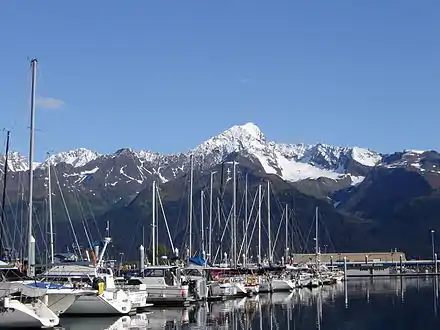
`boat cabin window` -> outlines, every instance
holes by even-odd
[[[144,272],[144,277],[164,277],[164,270],[162,269],[146,269]]]
[[[111,270],[107,268],[98,268],[98,273],[102,274],[106,274],[111,275]]]
[[[166,284],[170,286],[174,285],[174,273],[170,270],[166,270],[165,273],[165,278],[164,276],[165,281],[165,285]]]
[[[65,277],[49,277],[47,278],[42,278],[43,282],[49,282],[62,283],[66,283],[70,282],[69,278]]]
[[[186,269],[183,271],[184,275],[189,276],[202,276],[202,272],[198,269]]]
[[[92,282],[90,278],[86,277],[83,277],[79,278],[72,278],[71,281],[73,284],[84,283],[90,285],[92,284]]]

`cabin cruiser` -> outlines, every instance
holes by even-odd
[[[103,314],[128,314],[132,308],[132,304],[127,293],[122,290],[117,288],[114,281],[113,272],[111,268],[98,267],[84,263],[67,263],[55,265],[42,275],[42,282],[50,282],[60,284],[67,288],[78,289],[93,289],[95,294],[89,295],[82,295],[64,312],[67,314],[94,314],[98,315]]]
[[[147,302],[157,305],[165,304],[166,305],[189,305],[190,302],[195,300],[189,293],[189,284],[181,274],[180,268],[176,266],[147,266],[136,276],[129,277],[126,284],[129,285],[139,285],[144,284],[148,293]]]
[[[221,267],[210,267],[208,274],[209,293],[209,297],[212,299],[220,298],[223,299],[227,298],[231,298],[237,295],[237,289],[235,285],[231,283],[228,277],[220,277],[225,272],[225,268]]]
[[[192,263],[188,263],[181,271],[183,281],[188,283],[189,289],[189,294],[196,300],[206,300],[208,297],[208,285],[206,279],[207,278],[206,274],[209,270],[209,267],[205,267]]]
[[[60,315],[66,311],[80,296],[94,294],[94,290],[64,287],[64,286],[48,282],[42,282],[36,279],[27,279],[26,275],[21,272],[16,265],[9,265],[0,267],[0,275],[5,282],[20,284],[22,284],[32,288],[43,290],[47,296],[45,300],[48,306],[56,315]]]
[[[107,247],[111,240],[110,237],[106,237],[103,244],[103,248],[100,254],[99,253],[99,248],[95,250],[94,263],[92,266],[89,261],[69,262],[55,264],[41,275],[41,282],[46,283],[53,283],[64,286],[64,288],[93,290],[93,293],[81,295],[75,301],[65,312],[66,314],[107,315],[115,315],[128,314],[132,308],[132,304],[127,293],[116,287],[112,269],[104,266],[103,258]],[[100,255],[96,262],[95,255]]]
[[[30,287],[23,283],[17,282],[2,281],[0,284],[0,327],[5,328],[32,328],[53,327],[59,325],[59,318],[51,309],[47,307],[47,300],[48,296],[45,290]]]

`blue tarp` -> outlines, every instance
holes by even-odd
[[[192,263],[196,264],[200,266],[204,266],[206,265],[206,261],[202,258],[200,257],[196,257],[194,258],[189,258],[189,262]]]

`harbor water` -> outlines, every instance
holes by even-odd
[[[338,329],[354,329],[358,330],[367,329],[384,330],[397,329],[401,330],[418,329],[440,329],[440,312],[438,280],[433,277],[398,278],[351,279],[346,283],[320,287],[315,289],[299,289],[289,293],[260,294],[256,296],[218,302],[207,302],[183,308],[151,308],[148,312],[131,316],[116,317],[70,318],[61,318],[59,329],[73,330],[80,329],[96,330],[107,329],[249,329],[286,329],[290,330],[311,329],[333,330]]]

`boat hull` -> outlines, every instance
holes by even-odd
[[[98,315],[122,315],[127,314],[132,310],[132,305],[130,300],[127,294],[121,290],[113,292],[106,291],[100,295],[90,296],[81,296],[66,310],[65,314],[75,314]]]
[[[3,299],[3,309],[0,314],[0,328],[32,328],[53,327],[59,325],[59,317],[47,307],[44,303],[39,300],[30,304],[24,304],[19,301],[6,298]]]
[[[147,303],[151,303],[155,305],[170,305],[177,306],[184,305],[182,306],[188,305],[191,301],[190,297],[188,297],[188,291],[187,287],[183,288],[170,286],[158,287],[148,286],[147,289],[148,295],[147,299]]]
[[[295,288],[295,284],[294,282],[290,280],[278,279],[272,279],[272,291],[290,291],[294,289]]]

